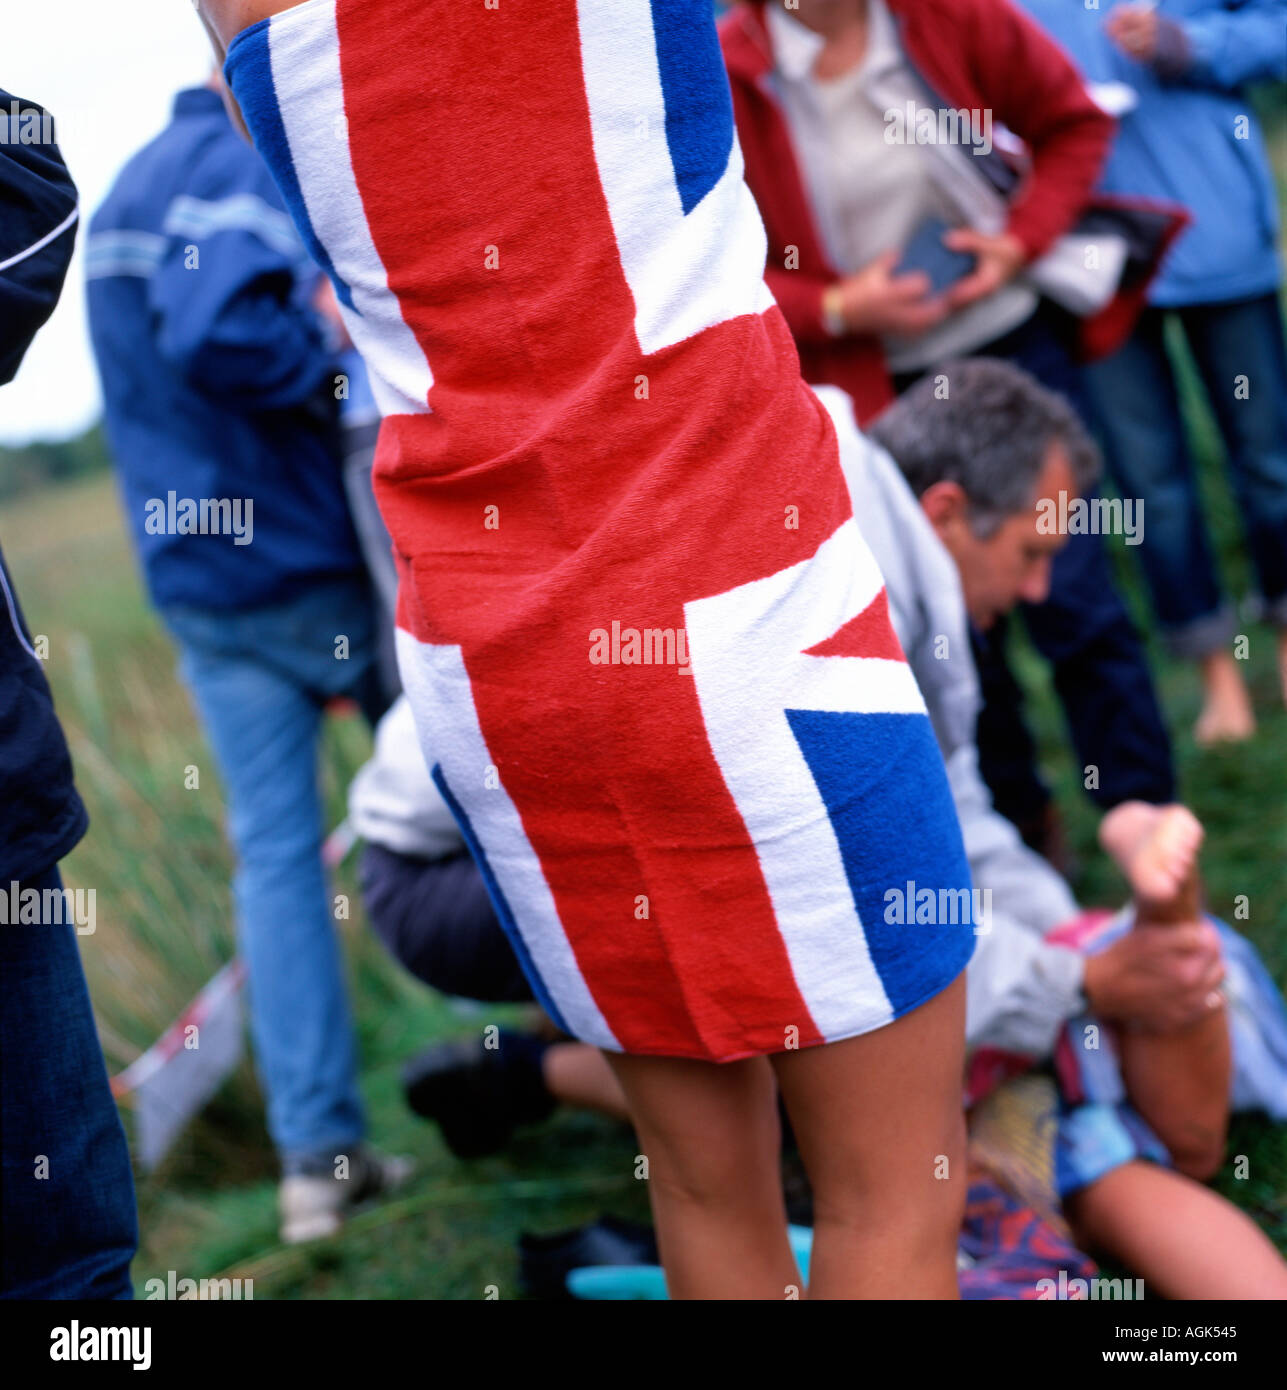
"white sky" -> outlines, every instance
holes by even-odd
[[[34,342],[15,381],[0,389],[0,444],[62,438],[79,433],[97,418],[101,403],[85,320],[82,254],[84,227],[122,165],[166,124],[174,92],[205,80],[214,59],[190,0],[39,0],[31,4],[5,3],[0,58],[0,89],[44,105],[55,117],[60,148],[80,191],[82,224],[76,251],[59,305]]]

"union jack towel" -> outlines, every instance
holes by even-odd
[[[944,989],[972,954],[970,924],[886,921],[886,892],[969,888],[968,865],[924,705],[889,623],[881,579],[853,520],[829,416],[801,380],[790,334],[763,281],[766,239],[746,185],[709,0],[500,0],[498,7],[431,0],[311,0],[243,32],[228,50],[227,78],[311,252],[333,280],[353,339],[370,366],[383,416],[375,478],[400,569],[399,662],[435,779],[460,823],[540,1001],[568,1033],[612,1050],[726,1060],[834,1040],[880,1027]]]

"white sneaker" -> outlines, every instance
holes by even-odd
[[[295,1244],[333,1236],[339,1231],[347,1214],[363,1202],[388,1194],[405,1184],[414,1172],[414,1163],[409,1157],[386,1155],[364,1143],[349,1156],[347,1176],[337,1176],[335,1172],[291,1175],[283,1179],[279,1187],[280,1239],[287,1244]]]

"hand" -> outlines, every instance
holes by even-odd
[[[1105,951],[1086,960],[1084,986],[1092,1011],[1101,1017],[1155,1033],[1181,1031],[1224,1005],[1219,989],[1225,973],[1217,930],[1203,921],[1171,926],[1138,925]]]
[[[948,309],[941,296],[930,296],[930,280],[922,271],[896,275],[891,273],[901,254],[892,250],[884,253],[832,287],[836,311],[851,333],[914,335],[925,332],[946,317]]]
[[[1136,4],[1125,4],[1115,8],[1105,21],[1105,30],[1112,41],[1128,56],[1142,63],[1151,63],[1156,56],[1158,45],[1159,17],[1155,8]]]
[[[987,235],[971,228],[955,228],[944,235],[943,242],[949,249],[975,255],[976,268],[949,288],[946,297],[949,308],[954,311],[983,298],[1000,288],[1022,269],[1027,259],[1027,253],[1022,243],[1012,234]]]

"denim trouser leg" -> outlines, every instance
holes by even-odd
[[[1123,497],[1142,502],[1143,539],[1138,551],[1158,619],[1169,647],[1178,655],[1197,659],[1227,645],[1233,631],[1232,616],[1222,595],[1186,435],[1175,378],[1164,340],[1164,315],[1156,310],[1145,311],[1131,339],[1113,357],[1091,367],[1088,374],[1107,460]]]
[[[398,580],[391,539],[374,494],[372,472],[378,432],[378,426],[356,426],[345,430],[343,476],[350,512],[379,606],[380,616],[378,643],[379,673],[390,704],[402,690],[397,663],[395,633]]]
[[[233,644],[186,615],[170,622],[182,644],[182,670],[201,713],[227,795],[229,832],[238,863],[234,884],[240,948],[247,966],[252,1033],[267,1100],[269,1130],[285,1158],[339,1150],[361,1138],[365,1125],[357,1082],[357,1058],[342,959],[320,854],[324,832],[317,766],[322,698],[304,668],[326,660],[327,632],[343,631],[344,618],[336,612],[304,660],[292,668],[290,638],[299,639],[299,622],[282,624],[280,642],[271,641],[272,624],[241,628],[245,640]]]
[[[134,1186],[124,1132],[110,1089],[80,960],[75,929],[64,914],[54,912],[52,921],[0,926],[0,1064],[3,1129],[3,1268],[0,1291],[6,1298],[51,1299],[131,1299],[130,1266],[138,1241]],[[56,867],[20,886],[45,891],[62,887]],[[7,880],[0,891],[11,893]]]
[[[1023,692],[1013,674],[1007,656],[1009,617],[1003,614],[985,634],[971,628],[971,648],[979,683],[981,702],[975,733],[980,773],[992,794],[995,809],[1012,822],[1026,838],[1041,832],[1045,810],[1052,795],[1039,773],[1036,744],[1025,719]]]
[[[1287,344],[1277,296],[1270,294],[1251,300],[1201,306],[1181,311],[1179,316],[1222,435],[1229,458],[1232,486],[1240,506],[1252,561],[1269,619],[1287,627]]]
[[[1170,743],[1139,636],[1112,579],[1102,537],[1094,534],[1071,535],[1052,562],[1050,596],[1042,604],[1021,606],[1033,642],[1051,664],[1055,688],[1064,711],[1078,766],[1098,769],[1098,787],[1088,793],[1105,810],[1131,798],[1161,804],[1174,800],[1176,790]]]

